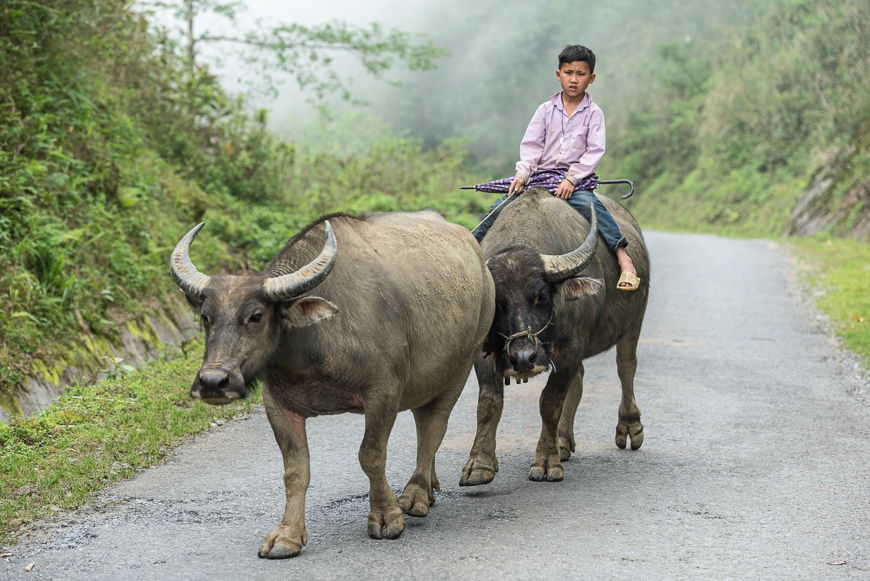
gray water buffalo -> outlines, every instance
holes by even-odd
[[[481,244],[496,286],[496,314],[482,354],[474,364],[480,387],[476,438],[459,485],[479,485],[491,482],[498,467],[496,456],[496,431],[503,407],[503,386],[513,377],[518,383],[545,371],[553,370],[540,397],[542,430],[528,478],[537,481],[557,481],[563,478],[562,462],[575,450],[574,417],[583,392],[583,360],[616,346],[617,371],[622,387],[622,400],[617,414],[616,445],[624,449],[629,437],[633,451],[639,448],[644,440],[639,408],[634,397],[633,382],[637,364],[636,350],[648,297],[649,259],[639,226],[626,209],[608,198],[601,198],[628,241],[627,250],[642,281],[638,290],[628,292],[615,289],[621,272],[615,257],[604,244],[598,245],[597,220],[593,209],[592,226],[564,201],[540,188],[533,188],[505,208]]]
[[[262,378],[265,410],[283,456],[286,505],[279,527],[267,535],[258,553],[261,558],[295,557],[306,543],[305,498],[310,476],[306,418],[348,412],[365,414],[365,429],[358,460],[370,481],[367,533],[373,538],[396,538],[404,531],[404,513],[424,518],[439,487],[433,459],[447,429],[448,416],[460,394],[491,323],[494,309],[494,287],[480,248],[468,230],[446,222],[434,212],[388,214],[365,219],[336,214],[316,222],[292,238],[261,274],[249,276],[207,276],[197,271],[189,257],[189,246],[203,224],[190,231],[177,245],[170,261],[173,277],[201,318],[206,344],[203,363],[191,387],[191,397],[213,404],[224,404],[245,396],[253,381]],[[417,466],[398,500],[384,476],[388,440],[398,412],[411,408],[417,427]]]

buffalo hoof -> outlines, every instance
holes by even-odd
[[[384,513],[373,511],[369,513],[367,527],[367,533],[373,539],[381,539],[385,537],[389,539],[396,539],[404,532],[404,516],[400,510],[397,508]]]
[[[291,558],[299,555],[301,551],[301,547],[289,547],[277,544],[272,547],[272,549],[266,553],[262,547],[258,552],[258,558],[278,559]]]
[[[494,467],[477,460],[470,458],[464,468],[459,482],[460,486],[476,486],[490,483],[494,478],[495,474],[498,470],[498,464],[496,460]]]
[[[575,450],[575,444],[573,438],[559,437],[559,442],[560,460],[565,461],[569,459],[571,455]]]
[[[426,517],[429,511],[429,507],[435,502],[434,495],[431,490],[427,493],[423,488],[413,484],[408,484],[398,500],[398,505],[402,512],[414,517]]]
[[[644,438],[643,427],[639,422],[634,422],[629,424],[625,424],[621,423],[617,426],[615,440],[617,446],[621,449],[626,449],[627,439],[630,439],[630,445],[632,450],[637,450],[642,446]]]
[[[285,527],[280,526],[274,531],[267,535],[263,543],[258,551],[258,557],[272,559],[282,559],[294,557],[300,554],[302,546],[307,543],[307,532],[303,529],[301,533],[288,531]]]
[[[563,470],[560,464],[551,463],[543,465],[533,464],[530,469],[529,476],[529,480],[540,482],[545,481],[554,482],[563,480]]]

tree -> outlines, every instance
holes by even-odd
[[[154,0],[145,3],[152,15],[155,10],[168,10],[183,26],[163,29],[162,36],[180,49],[192,70],[197,67],[198,46],[209,43],[225,43],[236,47],[235,53],[245,64],[260,68],[258,78],[265,83],[267,91],[274,97],[280,80],[274,73],[285,73],[293,76],[300,87],[312,90],[321,101],[327,93],[336,92],[345,100],[353,100],[345,82],[341,81],[333,67],[333,55],[339,51],[357,56],[367,73],[383,78],[384,73],[401,63],[412,71],[434,70],[436,59],[447,53],[423,35],[415,35],[394,28],[387,30],[377,23],[372,23],[368,28],[358,27],[339,21],[311,27],[295,24],[280,24],[269,26],[258,19],[256,29],[239,35],[213,34],[207,30],[197,34],[194,29],[197,18],[208,13],[222,16],[237,26],[237,16],[245,7],[241,0],[226,2],[218,0]]]

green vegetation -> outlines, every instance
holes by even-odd
[[[121,479],[131,477],[136,470],[159,463],[168,447],[185,435],[203,432],[215,423],[246,415],[260,402],[260,392],[256,391],[246,399],[227,406],[215,406],[191,402],[189,385],[201,362],[202,343],[196,343],[183,355],[177,348],[143,370],[113,377],[94,386],[75,386],[47,409],[30,417],[17,417],[8,424],[0,424],[0,537],[0,544],[9,542],[21,524],[37,520],[57,509],[72,510],[87,502],[88,494]]]
[[[637,199],[628,205],[646,227],[692,230],[744,236],[780,236],[796,201],[818,169],[837,160],[870,116],[870,50],[861,24],[870,20],[870,4],[857,0],[832,3],[825,0],[783,0],[760,8],[755,24],[735,29],[714,43],[672,43],[659,47],[655,77],[624,121],[613,126],[607,173],[632,176],[640,185]]]
[[[123,0],[9,0],[0,9],[0,305],[0,400],[11,411],[10,397],[25,378],[40,369],[55,369],[86,336],[110,343],[121,326],[143,314],[156,314],[177,289],[167,275],[168,256],[176,241],[200,219],[208,223],[202,241],[193,251],[199,268],[213,273],[261,268],[294,232],[321,214],[335,211],[364,212],[435,207],[461,223],[473,224],[472,213],[484,211],[488,200],[457,193],[458,184],[473,181],[463,170],[464,150],[450,145],[424,152],[414,139],[380,135],[368,144],[364,154],[337,155],[282,141],[266,130],[266,111],[250,113],[242,100],[227,97],[207,68],[191,69],[153,38],[144,19]],[[81,353],[97,359],[105,353],[78,348]]]
[[[803,264],[802,278],[811,289],[821,310],[831,317],[832,326],[838,336],[843,337],[846,347],[864,357],[865,361],[870,360],[870,245],[853,239],[833,239],[829,237],[819,237],[812,239],[791,239],[790,244]]]

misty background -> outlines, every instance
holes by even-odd
[[[664,75],[655,48],[668,43],[683,44],[689,53],[698,52],[757,16],[757,0],[701,1],[680,0],[550,1],[486,0],[470,3],[465,1],[389,0],[362,2],[339,0],[327,3],[280,2],[249,0],[233,26],[228,20],[211,14],[196,22],[197,29],[226,33],[256,27],[258,19],[269,25],[296,22],[312,26],[338,20],[363,26],[373,22],[428,36],[449,54],[437,61],[437,70],[414,73],[397,69],[389,70],[383,80],[371,78],[351,55],[335,52],[335,64],[356,98],[369,104],[365,107],[328,97],[321,109],[310,104],[311,95],[299,89],[290,77],[281,85],[279,97],[273,100],[232,54],[231,46],[211,45],[200,48],[199,62],[207,63],[228,91],[245,95],[250,108],[266,107],[270,112],[269,127],[283,137],[348,156],[368,141],[392,132],[417,137],[429,149],[458,138],[468,152],[468,166],[491,177],[511,174],[518,154],[519,142],[535,109],[561,88],[555,78],[558,54],[565,44],[585,44],[597,54],[596,80],[588,92],[603,109],[609,127],[621,124],[626,102],[635,102]],[[155,21],[166,24],[172,21],[158,11]]]

